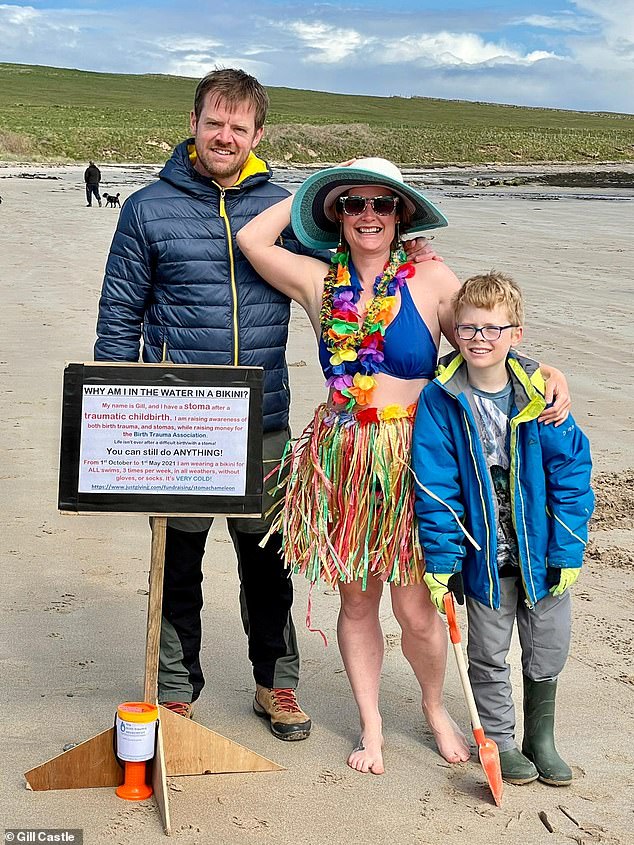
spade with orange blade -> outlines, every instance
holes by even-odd
[[[473,731],[473,735],[478,747],[479,758],[496,805],[501,806],[503,787],[498,747],[494,741],[486,737],[481,724],[471,686],[461,645],[461,635],[457,620],[453,595],[450,591],[443,596],[443,601],[448,623],[450,636],[465,697],[469,711]]]

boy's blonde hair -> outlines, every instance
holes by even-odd
[[[524,318],[524,302],[521,290],[515,281],[509,275],[492,270],[488,273],[474,276],[467,279],[452,300],[456,322],[458,322],[462,309],[467,306],[492,310],[499,305],[506,306],[509,322],[515,325],[522,325]]]

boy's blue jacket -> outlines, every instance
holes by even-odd
[[[496,501],[480,438],[467,369],[460,353],[453,353],[440,361],[437,377],[425,387],[420,397],[413,435],[412,464],[416,479],[416,507],[419,534],[427,572],[448,573],[462,571],[466,594],[485,605],[498,609],[500,597],[497,558]],[[588,441],[571,416],[560,426],[538,424],[537,418],[545,407],[544,382],[536,363],[510,352],[507,360],[517,408],[511,420],[510,451],[510,487],[513,518],[518,541],[522,578],[529,607],[544,597],[554,582],[547,579],[547,567],[581,567],[587,537],[587,526],[595,501],[590,485],[591,461]]]

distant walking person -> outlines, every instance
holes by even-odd
[[[101,179],[101,174],[99,168],[95,165],[93,161],[90,161],[88,166],[84,173],[84,177],[86,192],[87,207],[91,207],[93,194],[97,201],[100,208],[102,204],[99,190],[99,186]]]

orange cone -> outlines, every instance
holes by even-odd
[[[125,761],[125,774],[124,783],[117,787],[115,791],[117,796],[126,800],[134,801],[148,799],[153,793],[153,787],[145,782],[146,776],[146,761]]]

